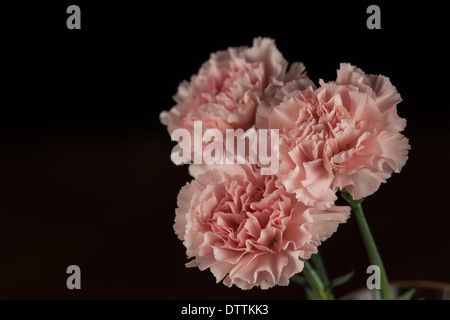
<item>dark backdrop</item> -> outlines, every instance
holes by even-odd
[[[303,289],[294,285],[266,290],[255,289],[247,291],[216,284],[211,272],[185,268],[186,258],[184,248],[172,231],[177,192],[190,179],[186,167],[175,167],[169,157],[173,143],[158,118],[160,111],[171,108],[178,83],[194,74],[211,53],[231,46],[250,45],[255,36],[273,37],[287,61],[304,61],[311,79],[333,80],[340,62],[349,62],[369,73],[387,75],[405,100],[398,105],[399,114],[409,122],[405,133],[412,147],[409,160],[400,174],[396,174],[364,203],[367,216],[392,281],[414,279],[450,282],[448,184],[450,177],[448,165],[450,136],[449,123],[447,23],[444,8],[430,2],[418,5],[411,1],[397,6],[375,0],[381,9],[381,30],[368,30],[366,8],[371,2],[335,2],[331,5],[321,2],[212,2],[200,5],[190,1],[142,6],[139,2],[77,2],[81,9],[82,29],[69,31],[65,24],[67,3],[58,3],[2,5],[2,42],[0,127],[0,299],[304,299]],[[340,295],[364,286],[368,261],[353,218],[321,247],[330,276],[336,276],[355,269],[355,278],[335,292]],[[82,290],[66,289],[66,267],[72,264],[80,265]]]

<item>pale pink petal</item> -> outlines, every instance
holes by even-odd
[[[330,188],[334,177],[333,174],[325,169],[322,158],[317,160],[306,162],[303,164],[306,175],[306,178],[302,182],[303,187],[307,190],[311,196],[317,199],[321,199],[327,206],[333,202],[337,199],[335,193]]]
[[[312,241],[317,245],[329,238],[337,229],[339,225],[346,222],[350,215],[350,207],[342,206],[332,206],[326,210],[320,210],[316,208],[312,208],[308,211],[314,223],[309,224],[309,229],[312,234]]]
[[[382,149],[381,155],[380,157],[387,162],[394,172],[398,173],[405,164],[408,158],[408,150],[411,148],[406,137],[399,133],[393,133],[382,132],[379,137],[380,144]]]
[[[218,282],[223,280],[224,284],[228,286],[234,285],[242,289],[250,289],[256,286],[265,289],[278,285],[288,285],[289,278],[303,269],[303,263],[298,257],[308,258],[317,251],[317,246],[337,228],[336,224],[345,222],[345,215],[339,215],[339,210],[336,206],[326,210],[316,207],[310,207],[296,200],[294,196],[287,192],[276,176],[263,176],[257,167],[246,165],[222,165],[199,173],[194,180],[180,190],[174,228],[185,246],[187,256],[192,259],[186,267],[197,267],[201,270],[210,270]],[[324,218],[329,213],[329,219]]]
[[[335,193],[341,188],[345,188],[356,198],[365,197],[375,192],[390,176],[393,171],[399,172],[406,162],[409,148],[408,141],[400,132],[406,127],[406,121],[398,116],[396,106],[402,99],[388,78],[380,75],[367,75],[359,68],[343,63],[337,73],[336,82],[319,81],[320,87],[316,89],[312,87],[301,88],[298,80],[278,87],[272,87],[270,95],[266,96],[257,112],[256,123],[257,128],[280,129],[280,164],[278,174],[281,182],[288,192],[294,193],[297,199],[305,204],[329,207],[336,199]]]
[[[167,126],[169,134],[180,127],[192,133],[195,121],[201,121],[203,129],[218,129],[224,134],[227,129],[240,129],[247,130],[254,124],[258,106],[261,100],[266,94],[266,88],[270,92],[275,87],[282,85],[288,81],[300,80],[303,86],[311,83],[304,72],[304,67],[302,63],[294,63],[288,72],[288,63],[276,46],[274,40],[267,38],[254,38],[252,47],[233,47],[213,53],[207,61],[202,64],[197,74],[191,76],[190,80],[181,82],[176,93],[173,98],[176,104],[168,111],[161,112],[160,117],[161,123]],[[199,149],[191,150],[191,159],[211,143],[205,141]]]
[[[396,106],[402,99],[400,95],[387,77],[381,75],[375,76],[370,76],[372,88],[376,94],[376,101],[377,105],[381,112],[383,112]]]
[[[363,168],[358,170],[354,173],[349,176],[351,182],[347,185],[341,187],[346,189],[351,195],[355,199],[360,199],[368,196],[372,194],[377,191],[382,182],[384,184],[391,174],[391,171],[380,171]]]
[[[342,63],[339,70],[337,72],[336,84],[341,85],[352,85],[357,87],[364,92],[372,96],[372,91],[374,96],[377,106],[382,113],[395,106],[402,101],[400,95],[387,77],[380,75],[366,75],[362,70],[347,63]]]

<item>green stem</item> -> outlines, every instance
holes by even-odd
[[[311,288],[311,290],[314,296],[317,300],[334,300],[334,297],[332,295],[328,294],[328,291],[319,276],[311,265],[308,261],[304,261],[304,267],[303,272],[306,280]]]
[[[315,268],[325,287],[326,293],[328,297],[332,300],[334,300],[335,299],[330,287],[330,283],[329,279],[324,263],[320,254],[320,252],[316,253],[318,254],[313,254],[311,258],[311,260]]]
[[[351,207],[357,222],[370,261],[372,265],[377,265],[380,269],[380,286],[380,296],[382,300],[392,300],[389,283],[385,269],[380,255],[371,232],[363,211],[362,205],[363,199],[357,200],[353,200],[351,196],[345,190],[341,194],[344,199],[348,202]]]

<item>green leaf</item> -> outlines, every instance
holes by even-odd
[[[328,287],[329,285],[329,280],[323,261],[319,252],[318,253],[311,256],[311,260],[314,267],[322,281],[325,287]]]
[[[334,300],[334,296],[328,286],[326,287],[310,263],[310,262],[305,260],[300,257],[297,258],[304,262],[303,277],[302,277],[306,282],[306,286],[304,286],[305,290],[307,291],[307,295],[311,293],[316,300]]]
[[[411,299],[416,292],[417,290],[414,288],[413,288],[409,290],[403,294],[399,297],[398,296],[397,300],[411,300]]]
[[[305,291],[307,299],[310,300],[316,300],[316,299],[311,289],[307,287],[305,287]]]
[[[325,287],[322,281],[308,260],[304,262],[304,267],[303,272],[306,279],[313,289],[316,288],[319,292],[323,292],[323,291]]]
[[[310,261],[305,261],[304,264],[303,274],[314,296],[317,300],[335,300],[333,299],[335,298],[328,294],[328,292],[322,281],[312,266],[309,262]]]
[[[335,278],[331,280],[330,285],[331,288],[333,288],[344,284],[350,280],[353,276],[354,274],[354,270],[352,270],[352,271],[348,273],[341,276]]]
[[[292,282],[302,286],[303,287],[307,288],[308,286],[308,284],[306,280],[303,276],[297,275],[295,275],[291,277],[290,280]]]

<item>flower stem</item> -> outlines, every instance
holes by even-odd
[[[392,300],[389,283],[385,269],[380,255],[371,232],[363,211],[361,203],[363,202],[364,198],[359,200],[354,200],[349,193],[344,190],[341,193],[342,197],[348,202],[351,207],[357,222],[369,259],[371,264],[380,267],[380,296],[382,300]]]
[[[325,286],[320,277],[309,262],[310,261],[304,261],[304,267],[303,271],[305,278],[309,285],[311,289],[313,295],[316,300],[334,300],[334,297],[329,289]]]
[[[320,252],[316,252],[318,253],[312,255],[311,259],[312,263],[314,266],[325,287],[326,294],[329,299],[333,300],[335,299],[330,286],[330,282],[324,263],[320,254]]]

